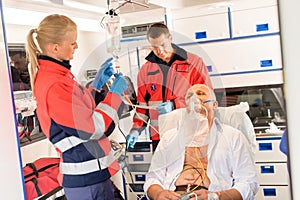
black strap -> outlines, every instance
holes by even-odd
[[[34,164],[32,163],[27,163],[26,166],[28,166],[34,171],[28,175],[25,176],[25,178],[29,177],[33,175],[36,175],[34,176],[38,177],[38,171]]]
[[[59,186],[55,188],[40,198],[37,199],[40,200],[45,200],[53,195],[59,191],[63,189],[63,187],[61,186]]]
[[[176,191],[186,191],[189,186],[190,191],[191,190],[198,190],[202,189],[207,190],[209,189],[204,186],[198,185],[189,185],[191,186],[185,185],[179,185],[181,186],[176,186],[175,192]]]
[[[50,164],[43,167],[39,169],[36,169],[35,165],[33,163],[29,163],[25,165],[28,166],[33,169],[33,172],[24,176],[25,179],[33,175],[36,175],[34,176],[38,177],[38,173],[43,171],[49,168],[53,167],[57,165],[58,167],[59,163]]]
[[[29,181],[32,181],[34,184],[35,188],[38,195],[39,196],[43,195],[42,194],[38,186],[38,180],[35,178],[34,178]]]

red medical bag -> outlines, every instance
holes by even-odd
[[[60,158],[40,158],[32,163],[28,163],[23,169],[25,183],[26,195],[26,200],[32,200],[38,197],[42,196],[44,196],[38,199],[45,199],[53,195],[63,189],[60,185],[57,179],[57,177],[59,173],[59,164]]]

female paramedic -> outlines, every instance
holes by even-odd
[[[109,178],[119,170],[118,162],[114,159],[109,140],[107,137],[111,134],[118,122],[122,109],[123,104],[120,97],[127,87],[126,81],[122,75],[117,74],[109,92],[103,101],[96,106],[94,100],[88,89],[82,86],[74,80],[74,76],[70,71],[71,66],[69,62],[73,57],[74,51],[78,48],[77,41],[77,26],[72,20],[65,16],[56,14],[52,14],[44,18],[36,29],[31,29],[28,34],[26,48],[30,63],[31,83],[34,95],[37,102],[37,114],[43,132],[54,145],[61,156],[60,171],[59,180],[64,188],[65,194],[68,200],[109,200],[113,199],[113,185]],[[100,89],[113,74],[111,59],[108,59],[101,67],[92,85]]]

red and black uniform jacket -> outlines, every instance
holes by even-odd
[[[139,105],[146,106],[155,107],[164,102],[170,101],[173,102],[173,110],[180,108],[185,107],[185,97],[186,92],[193,84],[205,84],[212,88],[213,88],[206,65],[200,57],[185,50],[173,44],[172,45],[175,50],[175,54],[169,63],[163,61],[152,52],[146,57],[147,62],[143,65],[138,73],[137,81],[138,91],[137,98]],[[133,120],[134,124],[131,130],[137,130],[140,132],[145,128],[149,119],[150,119],[150,131],[152,140],[159,140],[160,138],[158,132],[158,118],[159,112],[155,109],[151,109],[137,108]]]
[[[37,103],[37,114],[43,132],[54,145],[61,156],[60,170],[61,174],[60,179],[64,187],[81,187],[95,184],[108,179],[119,170],[119,166],[114,157],[108,137],[112,132],[117,124],[120,116],[123,105],[121,98],[114,93],[109,92],[104,100],[96,106],[90,91],[76,82],[73,75],[70,71],[71,66],[66,62],[61,62],[46,56],[40,56],[38,60],[38,70],[35,82],[34,92]]]

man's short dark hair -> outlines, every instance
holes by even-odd
[[[156,24],[152,24],[148,30],[147,35],[147,39],[151,38],[155,38],[154,39],[159,37],[163,34],[167,35],[166,36],[170,35],[170,32],[168,28],[165,24],[161,23],[154,23]]]
[[[19,54],[21,58],[22,57],[26,58],[26,52],[22,50],[9,50],[9,56],[11,57]]]

